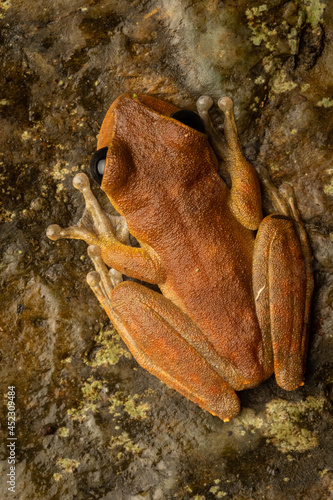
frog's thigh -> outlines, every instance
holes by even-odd
[[[169,300],[163,296],[139,284],[127,281],[120,284],[111,292],[110,301],[114,315],[111,319],[134,356],[141,366],[170,386],[203,408],[225,420],[234,417],[239,411],[239,400],[234,391],[227,383],[195,349],[184,338],[183,331],[187,338],[192,337],[197,338],[199,330],[185,314]]]
[[[304,317],[306,298],[306,274],[303,254],[291,219],[281,215],[271,215],[262,221],[257,235],[254,252],[253,274],[254,294],[257,314],[262,333],[264,346],[264,354],[267,366],[271,363],[272,355],[277,383],[286,390],[292,390],[302,385],[307,345],[307,321]]]

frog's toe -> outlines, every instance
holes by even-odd
[[[224,159],[225,155],[225,146],[221,138],[220,134],[218,134],[213,125],[209,114],[209,109],[213,106],[213,101],[211,97],[203,95],[196,101],[197,110],[203,122],[204,122],[205,130],[209,138],[211,144],[216,154],[220,159]]]
[[[226,97],[221,97],[218,101],[218,106],[223,113],[228,113],[233,111],[233,100],[229,97],[228,97],[224,96]]]
[[[101,257],[101,250],[99,246],[97,245],[91,245],[87,248],[87,252],[89,256],[93,261],[93,262]]]
[[[100,303],[106,311],[108,313],[112,314],[112,310],[109,298],[108,292],[103,285],[102,280],[100,275],[97,271],[93,271],[88,274],[86,280],[91,289]],[[113,290],[111,288],[110,292]]]
[[[93,262],[96,271],[99,275],[107,292],[107,293],[111,293],[114,287],[118,285],[122,280],[122,273],[112,268],[108,269],[105,264],[102,257],[102,252],[100,247],[96,245],[90,245],[87,250],[89,256]]]
[[[81,173],[76,174],[73,179],[73,186],[81,192],[85,189],[90,189],[90,184],[89,179],[87,175],[81,172]]]
[[[294,197],[294,192],[293,188],[289,183],[285,182],[279,187],[279,190],[283,196],[287,197],[285,198],[290,198]]]
[[[90,219],[90,225],[91,223],[96,234],[95,242],[86,241],[89,243],[98,243],[102,244],[102,242],[106,243],[106,239],[108,239],[108,244],[112,244],[112,240],[117,239],[117,232],[112,221],[112,217],[109,217],[105,211],[101,208],[90,187],[90,182],[88,176],[83,173],[78,173],[73,180],[73,186],[83,194],[85,200],[87,213]]]
[[[120,242],[125,244],[130,245],[130,235],[127,224],[126,219],[122,216],[117,216],[117,224],[114,225],[117,238]]]
[[[89,272],[86,278],[86,280],[88,284],[93,290],[97,287],[98,289],[100,286],[100,281],[101,281],[99,273],[96,271],[92,271],[90,272]]]
[[[54,225],[51,225],[47,228],[46,233],[47,237],[53,241],[56,241],[61,238],[61,234],[62,228],[58,225],[56,224],[52,224]]]
[[[95,268],[95,271],[90,272],[87,276],[86,280],[91,289],[109,316],[109,317],[113,317],[114,312],[111,303],[111,294],[113,290],[122,280],[122,274],[113,269],[108,270],[101,256],[101,249],[96,245],[92,245],[88,247],[88,254],[92,260]]]
[[[293,218],[299,223],[302,223],[300,213],[297,204],[293,187],[288,183],[284,182],[279,188],[279,191],[283,198],[287,203]]]
[[[63,228],[58,225],[54,224],[55,225],[50,225],[47,229],[46,234],[49,239],[56,241],[59,239],[63,239],[67,238],[74,239],[80,239],[85,241],[89,244],[94,243],[96,239],[96,235],[90,230],[84,227],[78,227],[74,226]]]
[[[103,212],[98,203],[92,192],[90,187],[90,183],[89,179],[87,175],[83,173],[79,173],[74,176],[73,180],[73,184],[74,188],[80,191],[83,195],[86,203],[86,207],[90,215],[91,215],[95,223],[95,218]]]
[[[109,271],[109,275],[114,287],[118,285],[119,283],[123,281],[122,273],[113,268],[110,268]]]
[[[197,109],[200,116],[202,117],[201,114],[204,113],[202,114],[208,113],[208,110],[212,107],[213,103],[213,99],[209,96],[204,95],[199,97],[196,103]]]

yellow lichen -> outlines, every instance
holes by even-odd
[[[321,20],[322,20],[322,16],[327,6],[327,4],[318,0],[304,0],[304,5],[307,17],[307,22],[311,24],[312,28],[316,28]]]
[[[113,449],[117,447],[122,447],[125,451],[130,452],[134,454],[139,454],[142,450],[138,445],[132,442],[127,432],[121,432],[123,433],[117,436],[113,436],[110,441],[110,445],[111,449]]]
[[[8,10],[11,6],[11,0],[3,0],[1,3],[1,4],[0,8],[4,10]]]
[[[87,365],[95,367],[107,364],[112,365],[118,363],[119,359],[123,356],[129,359],[131,358],[131,354],[123,345],[121,341],[120,337],[117,332],[113,329],[114,330],[100,331],[99,334],[94,339],[97,346],[101,348],[97,351],[92,360],[86,355],[84,357],[84,361]]]
[[[139,403],[138,400],[141,397],[137,394],[133,396],[125,396],[120,390],[113,395],[109,399],[111,404],[109,408],[110,413],[116,416],[120,415],[119,411],[124,410],[132,419],[143,419],[147,418],[146,412],[149,411],[150,407],[148,403]]]
[[[310,396],[303,401],[299,402],[290,402],[280,399],[273,400],[266,406],[266,418],[264,435],[266,436],[268,441],[278,448],[281,451],[285,453],[292,451],[305,452],[317,446],[318,442],[317,433],[306,428],[302,422],[310,410],[318,411],[322,409],[324,405],[324,400],[315,398]]]
[[[52,178],[56,181],[65,180],[66,176],[72,173],[79,171],[79,166],[71,166],[68,162],[62,161],[60,161],[54,165],[52,170],[50,174]]]
[[[58,467],[62,469],[62,471],[68,473],[72,473],[76,471],[80,464],[81,463],[73,459],[63,458],[62,459],[58,459],[56,463]]]
[[[69,429],[66,427],[60,427],[57,431],[57,435],[60,437],[68,437],[69,435]]]
[[[324,185],[323,190],[324,188],[324,192],[328,195],[333,195],[333,176],[329,184]]]
[[[294,89],[297,85],[296,83],[290,80],[288,80],[288,76],[284,70],[282,70],[276,74],[272,81],[272,93],[277,93],[275,94],[283,93],[290,90]]]
[[[96,413],[97,409],[97,403],[101,398],[101,391],[103,386],[102,382],[98,380],[94,380],[91,376],[84,384],[81,389],[83,394],[84,399],[79,404],[78,408],[73,408],[68,410],[67,412],[71,419],[81,422],[85,419],[86,413],[90,410]]]
[[[305,400],[297,402],[292,402],[280,399],[275,399],[268,403],[265,411],[257,415],[253,409],[244,408],[239,415],[228,424],[228,430],[232,430],[233,436],[241,442],[249,441],[252,434],[254,440],[265,437],[267,442],[278,448],[282,453],[298,452],[303,453],[317,446],[318,442],[317,432],[306,426],[307,417],[310,412],[319,412],[323,409],[325,400],[321,398],[317,399],[314,397],[308,396]]]
[[[328,108],[333,106],[333,100],[327,97],[326,97],[317,103],[318,106]]]

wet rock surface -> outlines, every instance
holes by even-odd
[[[333,7],[328,1],[315,0],[252,2],[241,1],[92,1],[7,0],[0,3],[0,115],[1,319],[1,424],[1,498],[48,500],[52,499],[155,500],[174,499],[209,500],[223,498],[252,499],[320,499],[332,497],[332,367],[333,169],[332,165]],[[197,97],[205,92],[215,99],[226,94],[235,100],[236,116],[244,151],[257,168],[266,165],[275,184],[292,183],[314,252],[315,292],[308,367],[304,387],[288,394],[277,386],[273,377],[255,389],[241,392],[242,413],[226,424],[194,405],[139,367],[115,332],[85,282],[85,276],[92,267],[83,242],[61,240],[55,244],[46,238],[45,230],[49,224],[73,225],[81,216],[84,201],[71,184],[74,173],[87,170],[102,119],[113,100],[125,90],[150,94],[192,110]],[[7,402],[8,386],[16,387],[16,492],[8,492]],[[107,201],[97,186],[94,191],[103,205]],[[223,124],[216,108],[212,113],[218,126]],[[267,199],[263,199],[266,211],[272,209]]]

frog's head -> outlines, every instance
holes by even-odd
[[[181,110],[173,105],[152,97],[134,94],[124,94],[116,99],[108,111],[102,125],[98,140],[98,148],[91,161],[91,169],[93,177],[101,186],[116,207],[122,211],[123,204],[138,204],[150,197],[151,193],[166,186],[176,189],[184,182],[189,183],[202,173],[203,166],[213,165],[217,169],[217,160],[209,145],[202,120],[196,112]]]

